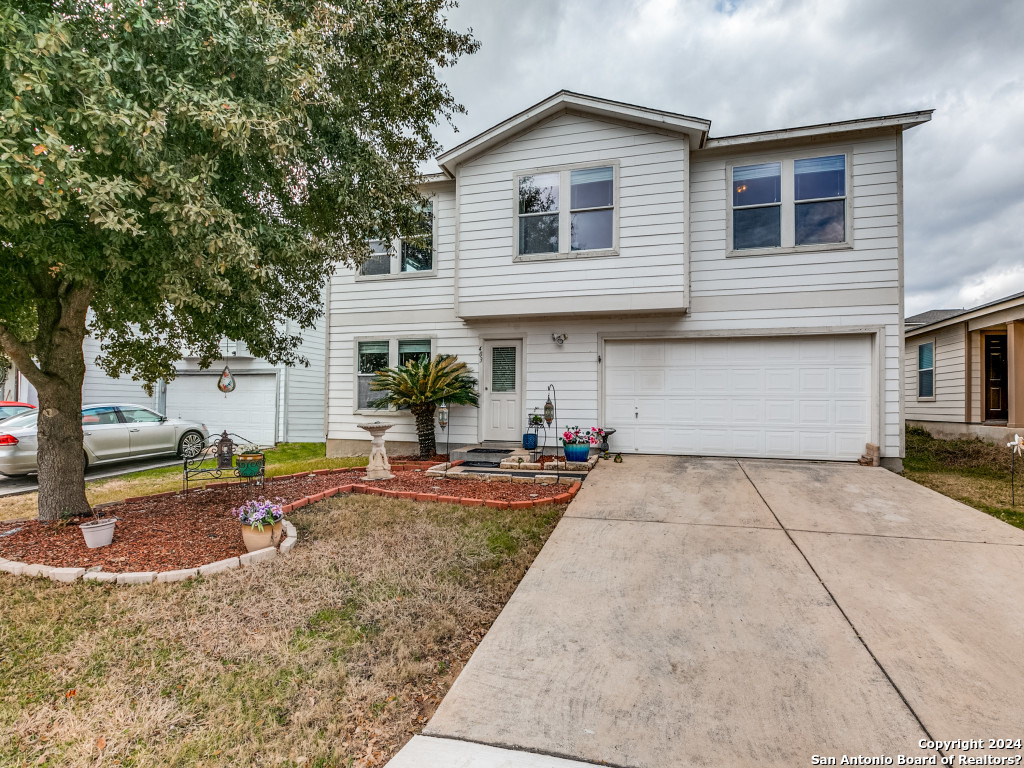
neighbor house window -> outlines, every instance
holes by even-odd
[[[918,346],[918,398],[929,398],[934,397],[934,342],[923,343]]]
[[[733,166],[731,170],[732,251],[835,244],[848,242],[847,155],[839,154],[817,157],[789,159],[752,165]]]
[[[360,268],[360,276],[376,276],[420,272],[431,272],[434,268],[434,220],[432,203],[428,202],[420,211],[415,231],[394,241],[372,240],[368,243],[373,254]]]
[[[556,170],[519,175],[516,180],[517,256],[548,255],[613,251],[616,242],[615,191],[616,166],[606,166]]]
[[[386,395],[386,391],[374,391],[370,386],[379,371],[386,368],[405,365],[411,360],[425,361],[431,359],[432,343],[430,339],[376,339],[357,342],[356,379],[356,410],[373,410],[373,402]]]

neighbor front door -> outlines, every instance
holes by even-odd
[[[524,431],[522,423],[522,395],[523,391],[522,370],[522,342],[518,340],[488,341],[484,344],[483,398],[484,440],[520,441]]]
[[[998,421],[1008,420],[1007,344],[1007,337],[1003,335],[985,335],[985,420]]]

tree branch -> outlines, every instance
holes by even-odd
[[[6,326],[0,323],[0,344],[10,358],[26,376],[33,385],[37,388],[50,382],[51,378],[43,373],[32,358],[30,345],[18,340]]]

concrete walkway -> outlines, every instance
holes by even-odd
[[[958,749],[921,749],[920,740],[1024,737],[1024,532],[888,472],[848,465],[720,459],[629,457],[621,466],[603,462],[584,487],[425,730],[391,761],[394,768],[564,768],[585,763],[641,768],[672,766],[810,766],[814,755],[920,756],[953,755]]]

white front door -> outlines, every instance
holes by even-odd
[[[483,392],[484,440],[519,441],[523,434],[521,398],[523,389],[521,356],[522,344],[519,340],[487,341],[484,345],[484,369],[482,378]]]

